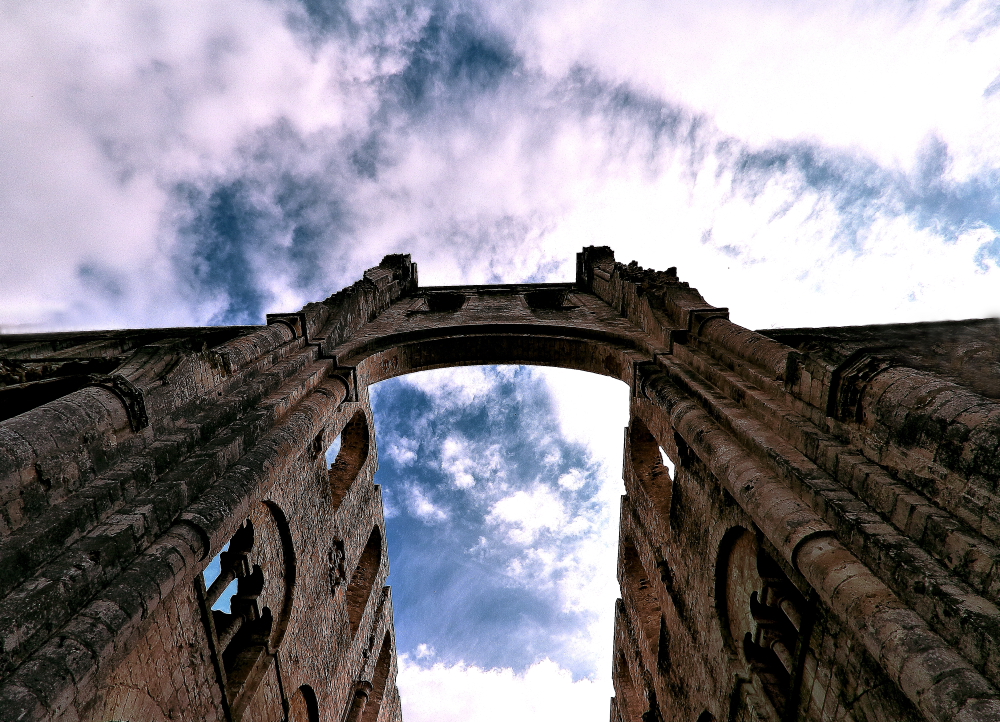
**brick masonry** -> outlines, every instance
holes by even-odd
[[[424,369],[494,362],[555,365],[617,377],[632,388],[631,420],[626,433],[614,657],[611,722],[759,720],[1000,720],[1000,497],[1000,327],[996,320],[756,332],[737,326],[676,275],[618,263],[609,249],[590,247],[579,254],[575,283],[421,288],[409,256],[389,256],[346,290],[294,313],[270,315],[266,326],[0,336],[0,718],[15,720],[206,720],[395,722],[401,718],[383,516],[368,387],[384,379]],[[222,549],[223,581],[206,586],[201,573]],[[229,613],[210,609],[231,580],[239,587]],[[339,435],[341,452],[329,469],[324,452]]]

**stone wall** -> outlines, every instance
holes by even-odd
[[[384,539],[381,496],[373,481],[377,458],[366,389],[322,354],[305,334],[313,312],[257,327],[94,332],[0,337],[1,399],[17,403],[0,428],[0,718],[40,720],[175,719],[238,720],[341,719],[353,708],[358,719],[385,722],[399,717],[386,545],[378,543],[359,565],[369,539]],[[332,299],[335,328],[351,333],[413,285],[414,266],[400,256]],[[201,573],[225,546],[252,527],[253,543],[223,563],[238,586],[229,614],[209,610],[223,589],[207,589]],[[340,459],[329,470],[323,454],[346,427]]]
[[[631,420],[626,436],[615,632],[613,722],[840,720],[1000,720],[1000,497],[1000,326],[993,320],[758,333],[738,326],[670,270],[660,272],[618,263],[608,248],[586,248],[578,257],[576,283],[420,288],[409,256],[390,256],[351,287],[293,313],[269,315],[267,326],[0,336],[0,718],[27,720],[205,720],[395,722],[401,718],[384,527],[368,386],[394,376],[444,366],[497,363],[554,365],[612,376],[632,388]],[[339,436],[341,452],[329,469],[324,452]],[[217,557],[222,581],[202,576]]]

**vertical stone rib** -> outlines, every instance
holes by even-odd
[[[643,395],[666,412],[674,429],[711,470],[788,562],[802,574],[828,607],[849,626],[908,698],[931,720],[1000,719],[1000,693],[955,651],[833,536],[833,529],[777,477],[747,455],[746,450],[676,386],[663,371],[648,377],[642,387]],[[976,717],[962,716],[962,710],[976,703]],[[958,699],[966,702],[963,708],[955,708]]]

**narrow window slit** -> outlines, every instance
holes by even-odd
[[[658,446],[659,451],[662,463],[666,468],[671,481],[675,479],[675,465],[663,448]]]

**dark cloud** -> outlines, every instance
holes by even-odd
[[[322,298],[332,292],[324,260],[331,256],[349,230],[350,215],[342,199],[345,170],[327,163],[322,172],[301,169],[299,162],[310,157],[306,142],[282,123],[259,134],[255,145],[245,152],[245,171],[231,179],[222,179],[202,184],[179,184],[173,191],[177,222],[174,267],[179,278],[199,299],[219,301],[223,306],[209,319],[210,324],[262,323],[272,298],[268,286],[280,278],[288,287]]]
[[[190,185],[179,186],[177,196],[187,203],[193,213],[193,220],[178,230],[182,245],[178,250],[188,252],[177,259],[178,274],[202,297],[222,296],[226,305],[209,320],[209,324],[249,324],[262,322],[269,295],[261,286],[254,256],[269,249],[275,233],[274,218],[263,212],[251,196],[253,185],[247,180],[236,180],[206,191]]]
[[[435,103],[456,103],[464,97],[496,90],[502,80],[520,66],[521,61],[514,53],[508,40],[469,13],[438,7],[433,11],[418,40],[411,45],[407,64],[404,70],[388,79],[388,83],[394,90],[395,100],[401,107],[413,110]]]
[[[947,145],[938,137],[930,136],[922,149],[915,170],[909,173],[881,165],[863,154],[828,148],[816,143],[785,143],[758,150],[742,150],[734,156],[733,188],[752,197],[762,193],[771,182],[791,180],[792,191],[786,205],[787,209],[810,194],[816,202],[831,202],[840,217],[838,239],[851,249],[859,250],[880,217],[908,217],[917,228],[930,230],[940,235],[945,242],[954,242],[963,233],[980,227],[1000,234],[1000,171],[987,170],[963,180],[949,179],[951,161]]]
[[[320,37],[325,35],[341,33],[352,34],[358,29],[350,10],[348,0],[299,0],[306,17],[291,16],[290,20],[295,28]]]
[[[434,8],[414,40],[405,44],[403,69],[378,78],[379,99],[367,122],[367,132],[342,134],[319,132],[305,138],[283,120],[258,132],[241,147],[239,162],[232,174],[177,184],[174,191],[175,268],[182,283],[201,299],[217,299],[224,307],[209,319],[209,324],[260,323],[271,299],[261,274],[288,273],[291,288],[328,293],[336,289],[320,288],[322,275],[330,270],[321,260],[344,253],[351,244],[351,189],[360,183],[377,181],[381,167],[394,162],[387,144],[400,145],[429,112],[446,119],[466,100],[496,89],[521,63],[503,37],[466,12],[442,4]],[[306,0],[303,5],[314,31],[374,34],[388,24],[413,23],[413,6],[400,15],[398,11],[374,12],[367,17],[373,27],[359,26],[343,3]]]

